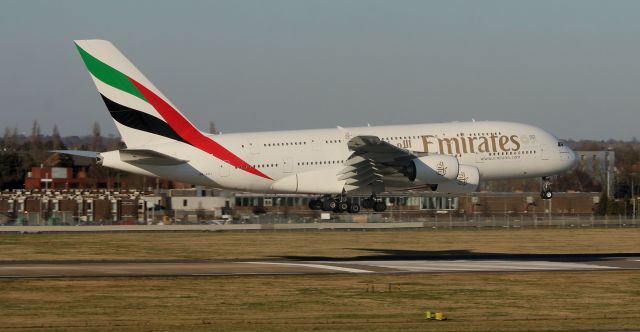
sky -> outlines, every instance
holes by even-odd
[[[29,132],[33,121],[37,119],[46,135],[56,123],[63,135],[89,135],[94,121],[100,124],[103,134],[116,134],[115,127],[72,43],[74,39],[109,39],[199,128],[207,131],[212,120],[222,132],[237,132],[396,124],[483,120],[505,120],[537,125],[564,139],[632,139],[640,134],[640,1],[475,1],[290,0],[168,1],[54,1],[4,0],[0,12],[0,129],[17,127],[20,132]]]

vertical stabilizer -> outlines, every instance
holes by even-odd
[[[121,135],[123,140],[128,147],[135,147],[172,140],[184,141],[184,135],[190,135],[189,131],[197,130],[157,88],[110,42],[105,40],[76,40],[75,43],[78,50]],[[166,114],[155,108],[151,101],[159,102],[166,106]],[[168,122],[171,120],[182,124],[182,128],[185,132],[180,133]]]
[[[266,179],[272,179],[211,138],[201,132],[179,112],[175,106],[109,41],[101,40],[76,40],[76,46],[121,135],[122,139],[129,149],[144,149],[145,145],[174,141],[178,141],[190,145],[215,158],[244,171]]]

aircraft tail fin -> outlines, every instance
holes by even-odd
[[[187,142],[190,136],[200,133],[157,88],[110,42],[105,40],[75,40],[76,47],[108,109],[125,144],[130,148],[165,142],[172,140]]]
[[[210,137],[200,131],[180,113],[174,105],[109,41],[101,40],[75,40],[76,46],[121,135],[123,141],[131,153],[131,162],[156,162],[166,164],[182,163],[184,160],[170,160],[164,156],[142,153],[148,146],[174,141],[185,143],[244,171],[268,179],[272,179],[245,161]]]

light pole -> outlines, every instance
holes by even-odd
[[[636,206],[635,191],[634,182],[635,174],[637,173],[631,173],[631,190],[632,210],[632,216],[635,223],[636,215]]]

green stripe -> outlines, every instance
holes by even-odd
[[[76,46],[86,66],[91,74],[106,84],[118,89],[126,92],[146,101],[144,97],[129,79],[127,76],[99,60],[88,53],[76,44]]]

